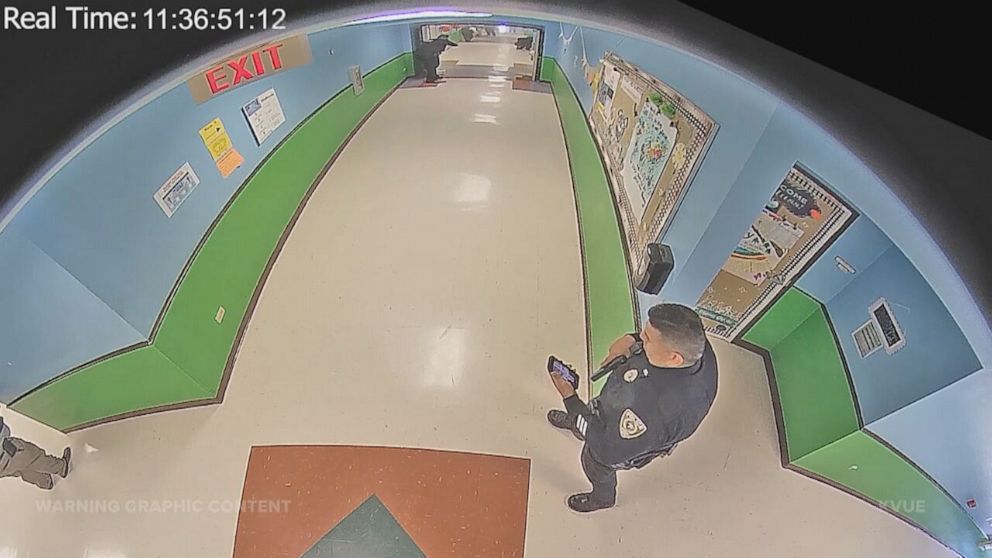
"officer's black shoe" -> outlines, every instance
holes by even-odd
[[[567,412],[559,410],[550,410],[547,415],[547,419],[551,425],[557,428],[570,431],[578,440],[582,441],[584,440],[580,433],[574,428],[574,421],[571,420]]]
[[[593,497],[592,493],[580,493],[570,496],[567,500],[567,504],[569,508],[577,512],[586,513],[613,507],[616,501],[605,501]]]

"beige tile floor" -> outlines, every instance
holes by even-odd
[[[478,42],[462,42],[456,47],[448,48],[441,56],[441,67],[447,77],[470,77],[471,70],[486,67],[491,67],[499,71],[519,70],[521,74],[533,74],[534,61],[530,50],[517,50],[512,42],[490,42],[482,40]]]
[[[78,456],[76,472],[47,494],[10,479],[0,480],[0,558],[207,558],[231,556],[239,500],[249,449],[255,443],[369,444],[462,450],[528,457],[533,460],[526,556],[534,558],[567,557],[948,557],[950,553],[911,527],[835,490],[781,469],[766,379],[759,357],[722,343],[715,345],[722,368],[719,398],[699,432],[670,458],[621,476],[618,508],[590,516],[571,513],[563,505],[566,495],[586,487],[578,465],[579,446],[571,436],[546,426],[544,412],[559,402],[542,371],[548,351],[578,363],[585,352],[576,220],[562,136],[551,96],[521,91],[500,80],[452,80],[436,88],[398,90],[367,123],[322,182],[291,236],[269,280],[243,344],[224,405],[131,419],[71,435]],[[15,417],[18,432],[60,449],[60,437]],[[45,511],[44,506],[70,502],[91,506],[89,512]],[[131,502],[146,502],[149,512],[132,513]],[[168,504],[202,510],[165,510]]]

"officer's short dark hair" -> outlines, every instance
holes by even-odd
[[[699,361],[703,354],[706,340],[702,322],[698,314],[692,309],[683,305],[671,303],[662,303],[651,307],[648,312],[648,321],[650,325],[661,333],[666,343],[671,350],[682,355],[686,365],[692,365]]]

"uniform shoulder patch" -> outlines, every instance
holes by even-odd
[[[619,424],[619,429],[621,438],[626,439],[632,439],[640,436],[647,431],[647,427],[644,423],[632,410],[628,408],[622,414]]]

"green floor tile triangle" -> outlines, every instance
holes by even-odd
[[[386,507],[376,496],[372,495],[312,546],[301,558],[426,558],[425,554],[421,551]]]

